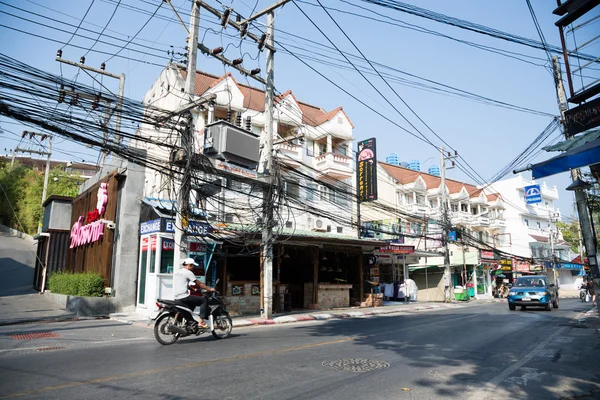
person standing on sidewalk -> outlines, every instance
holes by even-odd
[[[200,308],[200,321],[199,326],[203,328],[208,328],[203,319],[205,312],[207,300],[204,296],[199,296],[191,295],[189,291],[191,285],[194,285],[198,289],[203,289],[209,291],[214,291],[215,289],[207,286],[196,278],[196,277],[192,271],[193,267],[199,265],[191,258],[186,258],[183,262],[183,267],[176,271],[173,276],[174,299],[179,300],[187,306],[193,311],[198,305]]]

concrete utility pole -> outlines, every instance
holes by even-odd
[[[446,196],[446,179],[445,175],[446,169],[446,158],[454,158],[457,156],[450,156],[446,157],[445,151],[443,147],[440,147],[440,172],[441,182],[440,186],[441,194],[441,198],[442,228],[443,226],[442,238],[444,245],[444,275],[443,275],[445,290],[445,302],[450,302],[452,299],[452,291],[450,267],[450,255],[448,245],[448,237],[450,222],[448,206],[448,202]],[[448,169],[453,168],[453,166],[448,168]]]
[[[95,68],[84,64],[86,58],[81,56],[80,63],[78,63],[68,60],[62,58],[62,50],[58,50],[56,58],[56,61],[66,64],[119,80],[119,89],[117,97],[117,103],[114,110],[110,109],[109,102],[107,102],[106,115],[104,123],[105,134],[104,135],[104,144],[106,144],[108,137],[108,124],[113,112],[116,112],[115,121],[114,134],[113,134],[117,146],[121,144],[122,137],[120,133],[120,128],[122,111],[122,107],[124,95],[125,76],[124,72],[118,75],[105,71],[105,65],[103,62],[100,69]],[[103,166],[105,162],[106,158],[109,153],[101,150],[100,165]],[[77,93],[77,96],[89,99],[89,95],[81,93]],[[76,93],[70,93],[73,95]]]
[[[263,310],[262,317],[269,319],[272,317],[273,304],[272,282],[273,268],[273,235],[272,231],[273,223],[273,213],[272,190],[274,181],[273,170],[273,132],[274,98],[274,52],[267,47],[266,66],[266,74],[265,107],[266,112],[265,117],[265,138],[263,151],[265,156],[265,164],[263,173],[268,174],[268,186],[265,191],[263,197],[263,212],[262,255],[263,285],[264,289],[263,294]],[[266,41],[272,47],[274,44],[274,12],[269,10],[267,18],[267,36]]]
[[[596,289],[600,289],[600,271],[598,266],[597,251],[592,228],[590,216],[587,205],[586,193],[582,188],[574,190],[580,225],[589,265],[596,285]],[[571,137],[568,131],[568,127],[565,116],[565,112],[568,108],[564,90],[560,66],[557,58],[555,55],[552,59],[553,63],[555,85],[556,85],[558,105],[561,113],[561,121],[563,125],[564,134],[567,139]],[[571,177],[573,181],[580,179],[581,175],[580,169],[576,168],[571,170]],[[597,301],[598,309],[600,313],[600,301]]]
[[[190,166],[194,153],[194,134],[193,121],[191,121],[189,127],[182,132],[181,137],[181,145],[186,155],[186,167],[182,177],[178,198],[175,227],[175,243],[174,264],[175,268],[180,268],[183,259],[187,257],[187,242],[184,237],[184,231],[187,227],[189,206],[190,190],[189,182],[191,173]],[[192,102],[195,95],[195,85],[198,42],[198,38],[200,7],[198,1],[193,1],[190,19],[190,30],[188,40],[188,61],[186,79],[184,91]]]

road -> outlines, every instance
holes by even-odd
[[[162,346],[155,342],[150,329],[109,320],[81,321],[4,326],[0,328],[0,398],[43,399],[141,398],[146,399],[422,399],[523,399],[600,398],[600,341],[593,330],[566,326],[577,322],[582,312],[592,308],[576,300],[564,299],[560,308],[552,311],[509,311],[505,303],[481,303],[464,308],[341,320],[321,321],[235,329],[233,337],[219,341],[207,336],[186,338],[171,346]],[[33,339],[9,335],[49,332],[58,336]]]

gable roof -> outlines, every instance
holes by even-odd
[[[415,182],[419,176],[426,182],[428,188],[438,188],[441,184],[441,178],[437,176],[422,172],[382,162],[378,162],[395,180],[404,185]],[[462,189],[464,187],[471,198],[479,196],[482,190],[473,185],[454,180],[446,179],[446,186],[448,187],[449,193],[459,193]],[[487,195],[487,200],[495,200],[500,197],[498,193],[491,195]]]
[[[239,89],[244,97],[243,104],[244,108],[261,112],[265,112],[265,91],[237,82],[230,72],[220,77],[200,71],[196,71],[195,84],[195,94],[200,96],[228,77],[232,80]],[[285,98],[286,96],[291,95],[299,106],[302,113],[302,122],[308,125],[316,127],[328,121],[341,111],[346,117],[354,129],[354,126],[344,111],[342,107],[339,107],[334,110],[327,112],[320,108],[297,100],[290,89],[283,94],[275,96],[275,102],[276,104]],[[179,65],[176,65],[183,79],[186,80],[187,71]]]

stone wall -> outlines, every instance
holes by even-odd
[[[256,295],[251,294],[253,286],[260,288],[260,282],[244,281],[245,282],[233,281],[227,282],[226,299],[226,308],[233,316],[237,315],[248,314],[260,315],[260,294]],[[243,287],[243,294],[233,294],[233,287]],[[280,285],[280,294],[286,293],[287,285]],[[283,310],[283,294],[280,297],[280,310]],[[275,284],[273,288],[273,293],[275,293]]]

